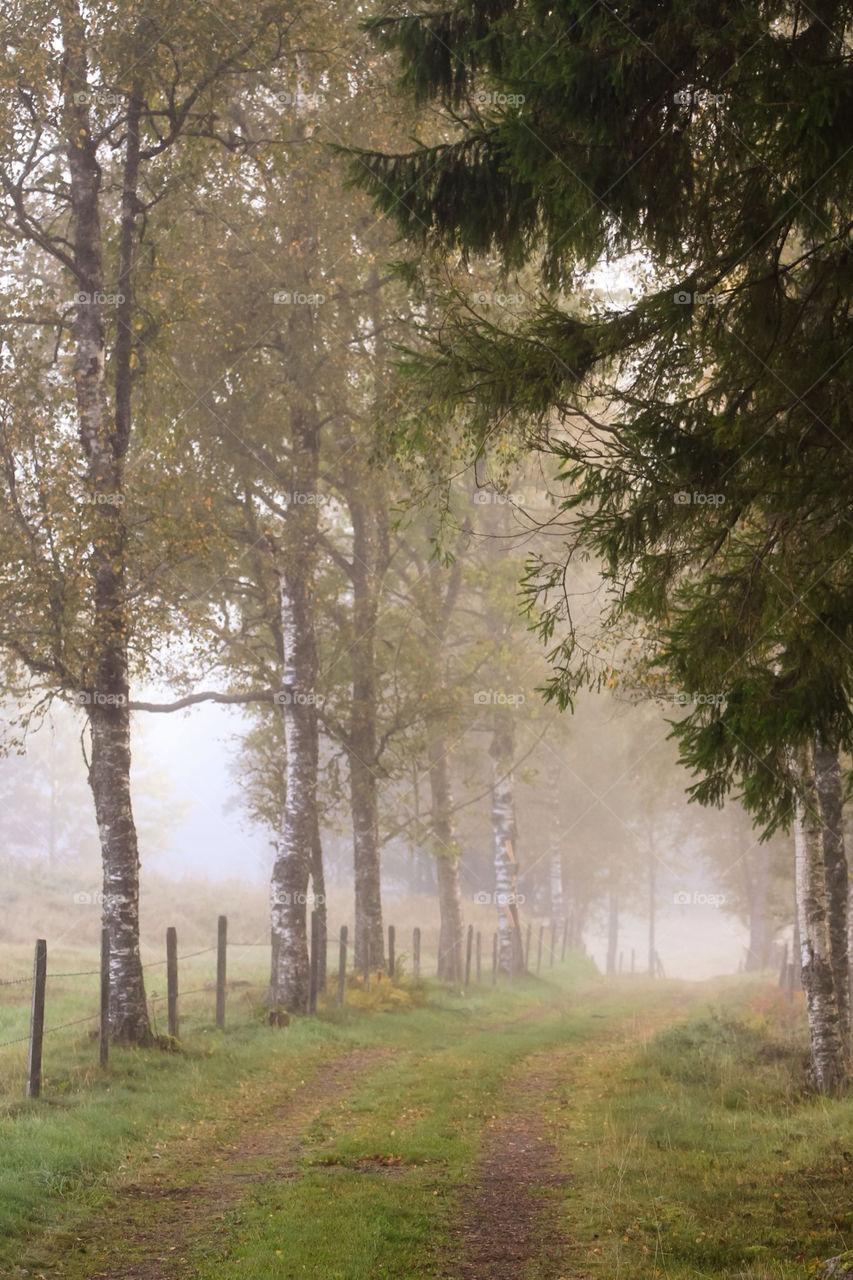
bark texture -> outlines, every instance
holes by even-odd
[[[384,968],[385,954],[381,899],[379,826],[378,818],[377,691],[375,640],[381,582],[387,560],[387,545],[379,504],[370,504],[365,492],[352,490],[347,496],[353,527],[353,548],[352,561],[354,645],[351,652],[352,674],[352,702],[347,743],[353,834],[355,900],[355,965],[360,968],[364,966],[368,945],[371,966]]]
[[[849,878],[844,836],[842,806],[842,781],[838,753],[817,742],[815,749],[816,781],[822,828],[827,898],[827,908],[832,964],[839,1010],[839,1020],[845,1047],[849,1055],[850,1019],[850,972],[848,930],[849,926]]]
[[[792,771],[795,784],[795,820],[794,824],[797,900],[801,953],[802,982],[805,995],[810,1037],[810,1060],[812,1083],[819,1092],[837,1092],[846,1082],[845,1056],[832,963],[823,839],[823,826],[819,806],[814,749],[810,744],[797,749],[792,758]]]
[[[518,868],[516,858],[516,827],[513,767],[514,737],[511,725],[502,719],[495,727],[490,748],[493,772],[491,815],[492,819],[499,944],[499,970],[509,976],[519,972],[523,967],[522,942],[517,902],[518,892]]]
[[[127,530],[123,503],[125,462],[131,427],[132,358],[132,261],[138,204],[140,99],[135,89],[130,95],[124,146],[118,283],[117,336],[114,352],[115,408],[111,416],[104,391],[106,347],[103,305],[106,289],[100,210],[100,172],[89,120],[85,25],[77,0],[63,0],[60,11],[66,73],[65,116],[73,225],[73,256],[77,293],[73,325],[74,371],[79,437],[86,461],[93,585],[93,623],[86,688],[78,692],[90,719],[92,747],[89,775],[99,832],[103,865],[104,921],[110,940],[110,1031],[117,1041],[145,1044],[151,1039],[139,947],[139,859],[130,788],[130,726],[127,639],[129,622],[126,587]]]
[[[298,496],[315,494],[318,474],[318,433],[313,415],[306,410],[292,415],[290,494],[280,566],[281,623],[284,656],[281,698],[285,730],[285,799],[281,834],[271,882],[271,923],[278,940],[278,967],[273,998],[291,1013],[308,1011],[309,961],[307,930],[307,902],[309,875],[319,849],[319,828],[317,806],[318,735],[316,693],[318,668],[313,595],[318,547],[318,509],[315,501],[300,501]]]
[[[452,793],[446,739],[434,734],[429,743],[429,772],[431,807],[431,820],[437,875],[440,917],[438,978],[448,981],[461,981],[463,965],[463,926],[459,869],[459,853],[451,815]]]

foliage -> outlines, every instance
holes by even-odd
[[[748,7],[707,5],[547,6],[532,0],[510,8],[473,3],[438,12],[397,11],[373,24],[383,43],[401,54],[405,84],[440,107],[444,136],[405,153],[357,152],[351,173],[414,243],[454,253],[496,254],[508,272],[527,265],[539,275],[541,295],[508,325],[450,300],[430,358],[409,365],[429,407],[464,409],[473,454],[507,420],[563,460],[574,549],[599,556],[611,590],[604,620],[644,619],[653,637],[651,663],[688,694],[721,695],[696,705],[675,727],[685,764],[698,776],[691,793],[703,803],[720,803],[733,786],[770,830],[791,816],[786,750],[813,735],[849,747],[853,596],[847,515],[853,485],[850,413],[849,202],[853,169],[844,130],[853,88],[847,51],[852,14],[844,3],[814,13],[804,5],[777,2]],[[550,603],[541,624],[556,666],[551,695],[566,706],[579,682],[603,676],[567,635],[562,562],[533,575],[530,586]],[[631,271],[631,260],[646,264],[638,295],[619,305],[567,298],[604,265]]]

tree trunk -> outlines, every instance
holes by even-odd
[[[353,587],[353,621],[355,640],[350,653],[353,675],[353,686],[348,747],[353,835],[355,897],[355,965],[363,968],[369,943],[371,967],[385,967],[385,952],[382,916],[378,819],[375,634],[378,617],[378,598],[383,554],[377,528],[373,527],[377,514],[361,493],[353,490],[347,496],[353,527],[352,575]]]
[[[796,881],[802,964],[802,980],[806,1001],[811,1051],[811,1076],[814,1087],[821,1092],[835,1092],[842,1088],[846,1079],[845,1055],[840,1026],[838,1003],[832,964],[823,840],[823,824],[820,816],[813,746],[808,745],[798,749],[792,761],[796,787],[794,824]]]
[[[553,830],[553,847],[548,860],[550,920],[552,928],[556,928],[563,917],[564,907],[564,896],[562,854],[562,814],[560,802],[561,771],[559,761],[555,758],[550,779],[553,802],[554,825]]]
[[[549,860],[550,918],[552,927],[556,927],[563,916],[564,904],[562,870],[562,851],[558,848],[551,853]]]
[[[766,843],[759,846],[757,871],[753,875],[753,869],[749,864],[749,858],[744,860],[749,919],[749,940],[745,966],[747,971],[760,971],[767,967],[768,959],[767,896],[770,850]]]
[[[648,977],[653,978],[657,975],[656,941],[656,866],[653,858],[649,863],[649,909],[648,932]]]
[[[320,947],[318,969],[318,985],[321,992],[325,991],[327,978],[328,922],[322,844],[319,822],[319,813],[316,802],[314,807],[315,819],[315,827],[312,842],[312,849],[310,871],[312,889],[314,897],[314,908],[317,912],[320,929]]]
[[[139,950],[138,887],[139,859],[130,788],[130,726],[127,646],[128,616],[126,593],[127,529],[124,508],[124,465],[131,427],[132,353],[132,266],[137,210],[140,98],[134,89],[128,101],[120,229],[117,336],[114,354],[115,410],[111,421],[106,405],[104,383],[106,348],[102,298],[106,296],[100,216],[100,172],[89,122],[85,25],[76,0],[64,0],[60,10],[66,71],[65,114],[74,234],[73,246],[77,293],[72,331],[79,440],[87,463],[90,557],[94,579],[92,637],[85,689],[79,691],[80,701],[87,706],[92,735],[92,754],[89,773],[101,843],[104,893],[103,918],[110,942],[110,1032],[116,1040],[145,1045],[151,1038]]]
[[[434,735],[429,742],[429,774],[431,798],[431,818],[438,886],[440,925],[438,975],[440,979],[453,982],[462,980],[463,927],[459,873],[459,850],[455,840],[451,814],[452,796],[446,740]]]
[[[271,883],[271,925],[278,938],[278,969],[275,998],[287,1011],[300,1013],[308,1011],[309,961],[306,921],[309,872],[318,841],[317,786],[318,742],[316,687],[318,668],[313,598],[318,539],[318,509],[315,501],[299,501],[300,496],[315,495],[319,462],[317,430],[311,413],[296,413],[292,419],[291,498],[284,523],[285,540],[279,565],[283,648],[283,677],[280,698],[283,705],[286,755],[284,808],[281,835]]]
[[[816,781],[822,828],[827,900],[828,923],[833,971],[838,1003],[840,1027],[845,1048],[849,1053],[850,1021],[850,971],[848,941],[848,924],[849,880],[843,828],[841,772],[837,753],[818,743],[815,748]]]
[[[349,754],[350,778],[350,799],[352,812],[355,896],[355,964],[359,969],[365,964],[368,944],[371,966],[383,968],[385,961],[381,898],[377,784],[374,769],[364,761],[375,757],[375,734],[371,733],[372,717],[368,717],[369,725],[362,724],[358,733],[351,741],[352,745]]]
[[[130,791],[130,736],[126,694],[118,694],[124,701],[113,705],[101,705],[103,682],[89,711],[92,745],[89,779],[94,801],[103,859],[103,923],[109,934],[109,961],[110,983],[109,1017],[111,1037],[120,1042],[146,1044],[151,1038],[139,945],[139,862]]]
[[[511,727],[501,720],[495,728],[490,749],[493,766],[492,805],[491,811],[493,832],[496,894],[499,942],[499,967],[501,972],[511,975],[520,972],[523,967],[521,934],[517,903],[518,889],[518,870],[516,858],[516,829],[513,768],[514,736]]]
[[[606,963],[606,975],[611,976],[616,973],[616,966],[618,943],[619,913],[619,905],[618,896],[615,889],[615,878],[611,872],[611,883],[608,893],[608,939]]]

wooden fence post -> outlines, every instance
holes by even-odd
[[[562,943],[561,954],[561,962],[565,962],[568,938],[568,929],[569,921],[567,916],[563,923]]]
[[[109,931],[103,927],[101,935],[100,976],[100,1009],[99,1032],[99,1065],[103,1070],[108,1065],[109,1043],[109,1012],[110,978],[109,968],[110,960],[110,948]]]
[[[497,981],[498,963],[498,935],[496,931],[493,935],[492,962],[492,985],[496,985]]]
[[[470,923],[467,930],[466,947],[465,972],[465,987],[470,985],[474,928]]]
[[[476,935],[475,947],[476,963],[476,980],[478,984],[481,983],[482,973],[482,938],[480,930],[477,930]]]
[[[420,979],[421,941],[421,931],[419,927],[415,927],[413,931],[413,980],[417,983]]]
[[[217,937],[216,1006],[216,1027],[224,1030],[225,1019],[226,975],[227,917],[221,914],[218,918]]]
[[[179,1034],[178,1001],[178,958],[176,929],[168,926],[166,934],[166,943],[167,963],[166,967],[167,985],[167,1013],[168,1035],[177,1039]]]
[[[553,968],[555,959],[557,923],[556,919],[552,919],[550,929],[549,958],[549,968]]]
[[[44,1028],[44,1014],[46,979],[46,940],[38,939],[35,945],[30,1030],[27,1073],[26,1096],[36,1098],[40,1097],[42,1066],[42,1055]]]
[[[635,972],[635,950],[633,947],[631,950],[630,972],[633,976]]]
[[[526,930],[526,934],[524,954],[524,969],[529,971],[530,952],[532,931],[532,923],[528,922]]]
[[[319,960],[320,930],[318,912],[312,909],[310,917],[310,944],[309,967],[308,1014],[316,1013],[318,988]]]
[[[537,965],[536,969],[537,977],[541,975],[541,967],[543,947],[544,929],[544,925],[540,923],[538,936],[537,959]]]
[[[389,924],[388,929],[388,976],[393,982],[395,975],[395,927]]]

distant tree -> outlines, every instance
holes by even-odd
[[[476,448],[508,417],[538,430],[567,465],[575,545],[600,556],[613,587],[611,618],[633,613],[660,630],[659,661],[682,688],[722,699],[698,702],[677,725],[683,760],[698,776],[692,795],[713,804],[740,787],[747,807],[769,826],[794,822],[805,987],[812,1041],[812,1076],[818,1089],[840,1088],[848,1075],[848,1052],[837,986],[848,967],[842,929],[831,927],[840,876],[828,876],[814,751],[850,749],[853,592],[847,513],[851,494],[849,211],[853,167],[844,129],[850,101],[850,9],[775,3],[751,10],[711,7],[544,8],[535,1],[509,6],[502,1],[382,15],[371,24],[378,40],[401,53],[405,83],[416,99],[436,99],[445,109],[427,142],[404,153],[358,152],[353,175],[414,241],[454,253],[495,253],[509,270],[531,264],[541,275],[542,295],[515,324],[457,305],[437,332],[427,391],[434,411],[465,403]],[[653,268],[630,304],[588,311],[564,300],[589,268],[632,255]],[[577,681],[594,675],[561,629],[566,617],[559,601],[543,632],[556,641],[554,695],[567,702]],[[780,99],[799,104],[780,119]]]

